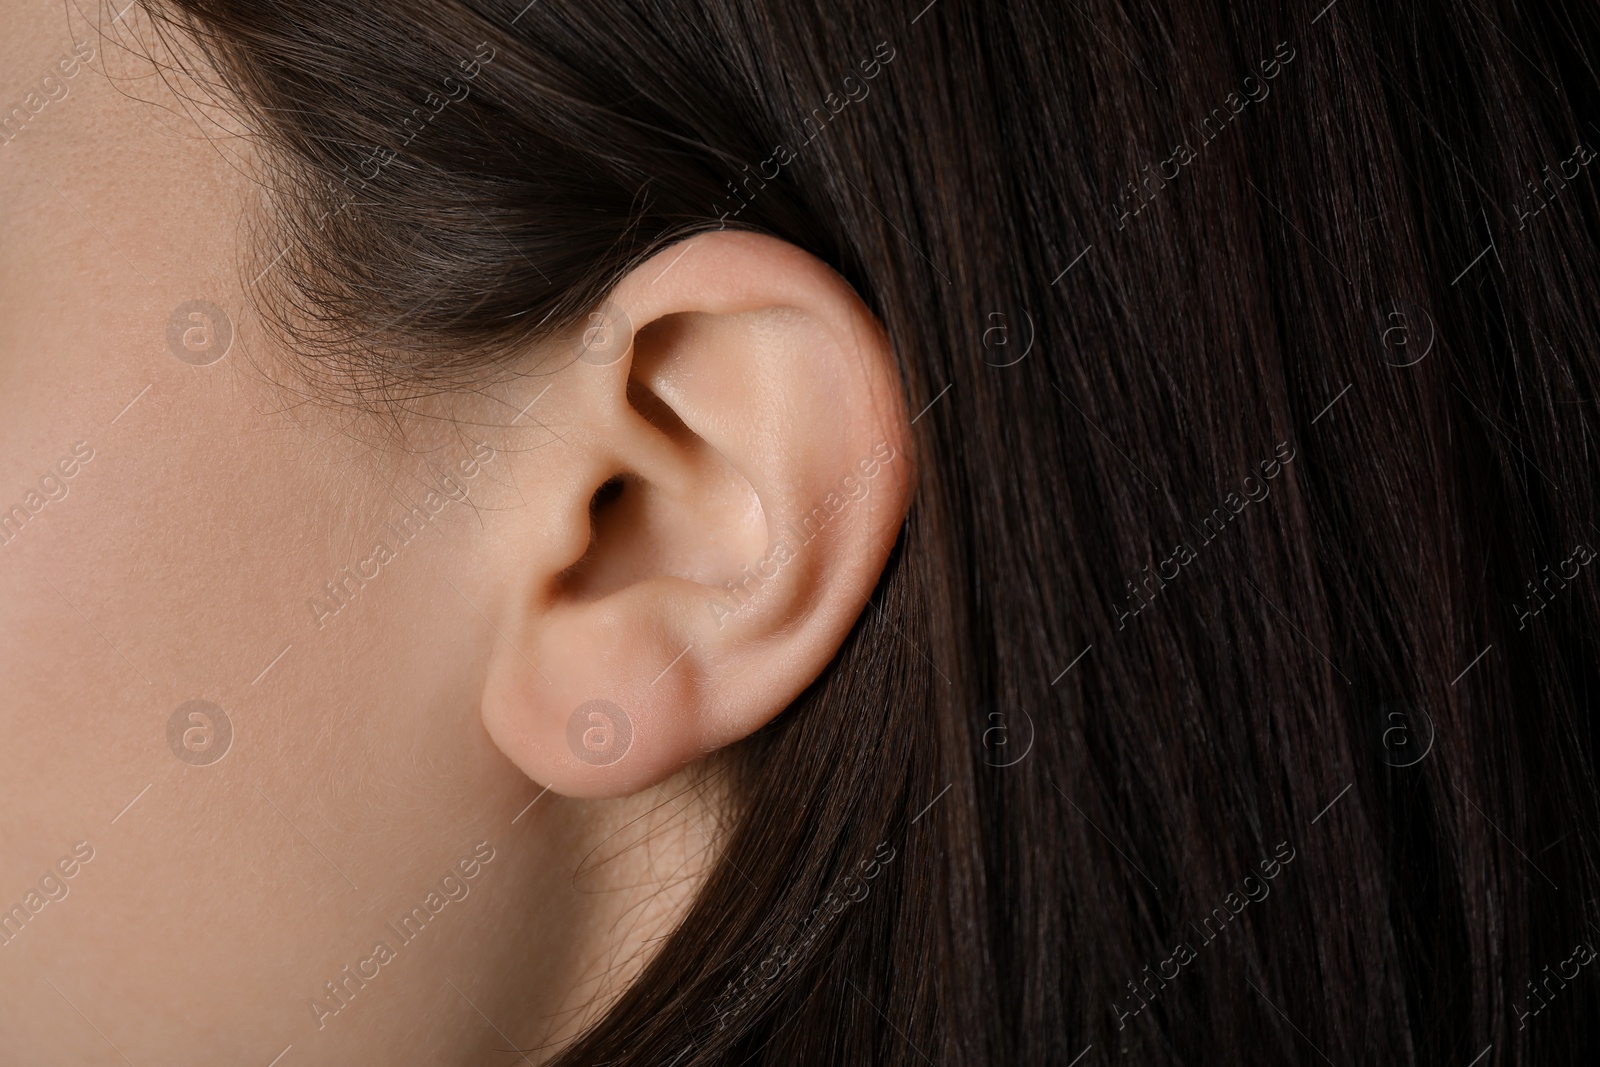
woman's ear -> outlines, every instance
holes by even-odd
[[[565,448],[554,513],[531,517],[520,528],[531,549],[503,567],[515,609],[490,661],[483,702],[484,723],[497,745],[532,779],[570,796],[625,796],[662,781],[697,758],[743,738],[780,714],[825,669],[869,599],[905,518],[912,484],[903,396],[884,331],[853,290],[820,260],[778,239],[719,231],[669,247],[632,271],[570,340],[571,363],[559,372]]]

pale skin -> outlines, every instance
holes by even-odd
[[[216,122],[198,124],[145,65],[58,4],[0,1],[0,108],[21,104],[27,119],[0,149],[0,501],[9,516],[0,554],[0,905],[23,912],[0,926],[0,1060],[44,1064],[482,1063],[499,1048],[545,1060],[624,988],[686,908],[715,854],[708,843],[731,816],[716,791],[718,753],[773,719],[827,667],[877,581],[908,506],[912,476],[902,395],[882,330],[852,290],[817,259],[773,239],[726,231],[682,241],[633,270],[610,296],[617,357],[581,359],[560,341],[516,355],[517,376],[480,392],[454,392],[405,417],[410,452],[396,450],[369,419],[294,391],[296,350],[266,329],[251,305],[247,221],[261,206],[248,139]],[[234,333],[226,355],[209,363],[217,323],[172,316],[194,300],[221,311]],[[590,522],[594,493],[616,475],[624,487]],[[93,48],[68,77],[57,64],[82,40]],[[573,716],[594,699],[626,721]],[[392,925],[422,906],[409,941]],[[416,537],[396,532],[420,506]],[[196,699],[203,717],[173,716]]]

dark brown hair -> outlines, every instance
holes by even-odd
[[[193,33],[269,150],[271,203],[259,244],[263,302],[329,377],[382,392],[450,388],[507,369],[498,355],[570,326],[639,260],[685,234],[731,225],[777,235],[833,264],[882,319],[901,364],[922,482],[893,561],[836,662],[804,698],[737,753],[738,812],[713,875],[685,921],[617,1005],[559,1058],[562,1064],[1283,1062],[1554,1063],[1591,1051],[1600,995],[1595,942],[1597,609],[1595,452],[1600,259],[1593,3],[1239,5],[1221,0],[908,2],[357,0],[168,0],[156,14]]]

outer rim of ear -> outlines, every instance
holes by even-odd
[[[776,238],[747,231],[711,231],[668,245],[634,267],[599,304],[599,357],[573,361],[603,374],[599,437],[590,434],[588,465],[598,472],[632,463],[605,435],[637,415],[626,396],[636,373],[638,331],[659,319],[687,312],[731,322],[738,313],[795,308],[823,341],[824,356],[809,333],[777,335],[821,358],[803,381],[780,343],[768,355],[774,383],[787,374],[813,406],[825,385],[842,390],[832,417],[858,447],[868,438],[886,443],[890,459],[905,456],[877,498],[825,535],[785,583],[814,579],[822,590],[804,601],[804,616],[761,623],[774,649],[763,659],[749,651],[760,644],[751,627],[707,634],[705,620],[690,617],[688,605],[704,610],[713,587],[668,575],[655,576],[586,604],[558,603],[530,612],[528,596],[514,595],[506,650],[496,648],[485,684],[482,718],[493,741],[525,774],[559,794],[575,797],[624,797],[659,783],[703,755],[750,734],[788,707],[832,662],[874,590],[907,514],[915,481],[904,395],[887,333],[843,277],[815,256]],[[827,472],[813,474],[807,458],[795,459],[807,477],[806,505],[855,469],[842,447],[830,447]],[[820,451],[813,443],[795,454],[812,457]],[[617,316],[625,317],[626,343],[617,327]],[[770,440],[752,451],[769,457]],[[767,511],[769,543],[776,511]],[[606,419],[604,404],[623,409]],[[768,366],[756,355],[749,365]]]

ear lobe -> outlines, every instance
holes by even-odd
[[[558,564],[509,561],[504,573],[517,614],[491,658],[482,711],[490,736],[530,777],[567,796],[625,796],[662,781],[693,760],[749,735],[784,710],[826,668],[866,603],[905,518],[911,489],[905,408],[886,335],[856,294],[825,264],[783,241],[747,233],[719,232],[695,237],[660,253],[631,272],[612,293],[595,333],[617,359],[579,358],[559,373],[582,430],[565,437],[572,468],[553,539],[572,548]]]

